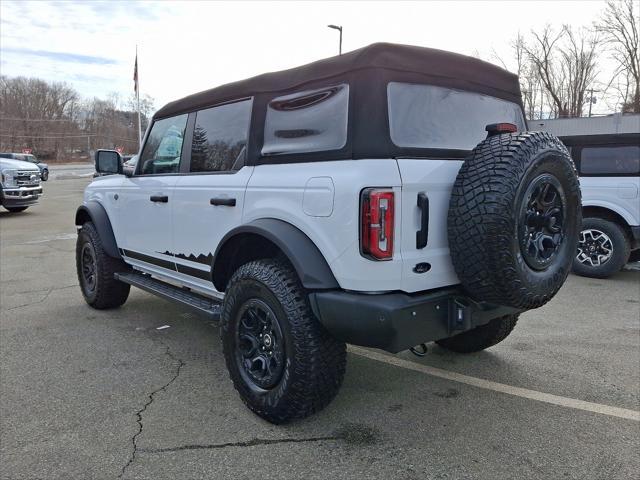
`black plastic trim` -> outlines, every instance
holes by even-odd
[[[174,262],[169,261],[137,252],[125,249],[123,249],[124,255],[130,258],[154,265],[170,270],[177,270]]]
[[[211,279],[211,271],[202,270],[175,262],[177,272],[191,276],[197,278],[210,281]]]
[[[377,294],[367,294],[337,290],[311,292],[309,296],[311,306],[316,316],[323,325],[334,337],[351,344],[382,349],[394,353],[405,350],[416,345],[449,337],[487,323],[491,320],[508,314],[519,313],[518,309],[476,302],[467,297],[458,287],[416,294],[397,293]]]
[[[426,193],[422,192],[417,195],[417,205],[420,211],[421,217],[420,225],[420,229],[416,233],[416,249],[422,249],[426,247],[428,242],[429,218],[429,200]]]
[[[121,259],[121,257],[109,218],[103,206],[96,201],[89,201],[87,204],[80,206],[77,210],[75,218],[75,225],[80,226],[83,224],[82,219],[84,212],[88,215],[92,222],[95,226],[99,235],[104,249],[109,257]]]
[[[636,248],[640,247],[640,226],[630,226],[630,229],[632,237],[632,248]]]
[[[324,257],[312,240],[303,232],[294,226],[281,220],[275,219],[259,219],[229,231],[223,238],[216,249],[213,260],[213,283],[218,291],[224,291],[228,277],[222,266],[220,252],[223,252],[228,242],[233,242],[234,237],[244,234],[253,234],[263,237],[277,246],[291,262],[304,287],[308,289],[334,289],[340,287]]]

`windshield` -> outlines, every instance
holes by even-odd
[[[399,147],[470,150],[486,137],[485,127],[489,124],[505,122],[515,124],[520,132],[525,130],[525,123],[521,108],[517,104],[493,97],[477,93],[429,85],[411,84],[392,82],[388,84],[388,101],[390,134],[393,143]]]

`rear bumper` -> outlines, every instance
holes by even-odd
[[[635,249],[640,248],[640,226],[632,226],[630,227],[632,236],[631,241],[631,249]]]
[[[2,205],[6,207],[17,207],[28,206],[36,204],[43,191],[41,186],[29,187],[7,188],[2,190]]]
[[[312,308],[319,320],[332,335],[345,342],[361,346],[378,348],[395,353],[425,342],[446,338],[487,323],[494,318],[522,311],[513,308],[492,305],[473,301],[457,288],[449,288],[432,292],[411,295],[403,293],[369,294],[341,291],[318,291],[309,295]]]

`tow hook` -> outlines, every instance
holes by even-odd
[[[425,343],[422,343],[418,345],[410,348],[409,350],[415,355],[419,357],[424,357],[429,352]]]

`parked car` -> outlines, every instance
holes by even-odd
[[[40,171],[37,166],[30,162],[12,159],[0,156],[0,203],[4,208],[13,213],[24,211],[30,206],[36,204],[43,191],[40,182]]]
[[[45,163],[38,160],[36,156],[32,154],[14,153],[0,153],[0,158],[5,158],[23,161],[29,162],[38,166],[40,173],[40,177],[42,181],[47,181],[49,176],[48,164]]]
[[[432,340],[450,351],[465,353],[490,348],[511,334],[521,312],[541,306],[552,299],[568,275],[576,248],[580,223],[580,191],[574,165],[565,146],[549,133],[527,132],[517,76],[481,60],[432,49],[386,44],[375,44],[341,56],[215,88],[169,103],[154,115],[134,172],[125,175],[117,151],[96,151],[96,171],[112,174],[93,179],[74,218],[78,229],[76,263],[81,292],[89,305],[101,310],[124,305],[132,285],[220,319],[223,350],[229,374],[244,403],[254,412],[274,424],[305,417],[324,408],[337,394],[346,368],[346,343],[398,352]]]
[[[598,278],[606,278],[621,270],[630,261],[640,260],[640,115],[614,115],[606,117],[548,120],[540,121],[540,128],[558,135],[570,150],[579,173],[582,193],[583,223],[573,270],[576,274]]]

